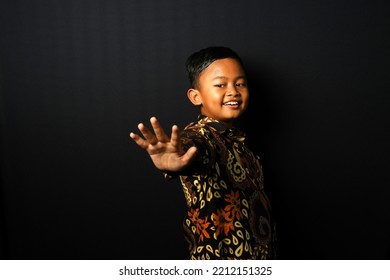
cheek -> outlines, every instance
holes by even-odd
[[[242,92],[241,93],[241,97],[243,101],[248,102],[249,98],[249,93],[246,91]]]
[[[247,96],[243,97],[243,101],[244,107],[245,108],[248,106],[250,98],[249,99],[249,95],[245,95]]]
[[[219,102],[223,99],[223,94],[219,91],[221,90],[214,89],[212,90],[210,90],[208,95],[208,99],[209,101],[214,103]]]

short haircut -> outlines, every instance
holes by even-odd
[[[211,46],[213,47],[208,47],[200,50],[196,52],[189,56],[185,64],[189,81],[191,85],[194,89],[199,87],[199,79],[200,75],[209,65],[215,61],[220,59],[229,58],[236,59],[241,65],[244,70],[244,66],[242,61],[238,54],[230,48],[221,46]]]

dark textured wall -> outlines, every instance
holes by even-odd
[[[246,63],[250,79],[251,103],[248,111],[238,125],[248,132],[248,143],[262,156],[266,185],[278,219],[279,257],[283,259],[384,259],[390,257],[389,155],[390,61],[390,26],[388,1],[161,1],[89,0],[33,1],[13,0],[0,2],[1,162],[0,257],[4,259],[186,259],[187,252],[181,226],[185,208],[185,201],[178,180],[165,181],[144,152],[129,139],[128,134],[141,121],[146,122],[152,114],[159,118],[167,130],[175,123],[182,127],[199,114],[186,98],[187,83],[183,62],[191,52],[210,45],[226,45],[237,51]]]

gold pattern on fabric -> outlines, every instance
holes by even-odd
[[[181,137],[183,146],[187,149],[193,146],[197,147],[196,157],[188,168],[179,174],[188,208],[187,214],[183,224],[185,236],[189,245],[190,259],[268,259],[275,258],[275,229],[270,202],[264,191],[263,173],[259,157],[252,153],[245,144],[245,134],[238,130],[226,128],[220,123],[210,118],[201,116],[198,121],[190,124],[182,131]]]

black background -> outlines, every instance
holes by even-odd
[[[141,122],[147,122],[151,116],[158,116],[167,132],[174,123],[182,127],[197,116],[198,112],[186,98],[188,85],[183,65],[187,56],[198,49],[213,45],[229,46],[238,52],[246,63],[251,93],[251,105],[238,125],[248,133],[248,143],[262,158],[266,184],[278,221],[279,259],[385,259],[390,257],[389,125],[390,91],[390,11],[388,1],[310,1],[266,0],[234,1],[177,1],[83,0],[35,1],[11,0],[0,3],[1,160],[0,257],[4,259],[187,259],[187,251],[181,228],[185,207],[183,194],[178,180],[166,181],[154,167],[146,153],[135,145],[128,135]]]

